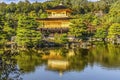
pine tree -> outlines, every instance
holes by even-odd
[[[17,32],[16,39],[16,43],[17,41],[18,46],[22,46],[27,47],[27,46],[34,47],[38,44],[39,44],[39,43],[41,40],[41,33],[37,31],[37,29],[38,25],[34,19],[27,16],[23,16],[19,18]]]

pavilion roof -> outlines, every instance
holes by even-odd
[[[71,10],[67,7],[63,5],[59,5],[57,6],[56,6],[50,9],[45,10],[48,11],[52,11],[63,10],[71,12]]]
[[[35,20],[67,20],[72,19],[74,18],[66,17],[62,17],[60,18],[38,18]]]
[[[50,9],[69,9],[65,6],[63,5],[59,5],[57,6],[56,6]]]

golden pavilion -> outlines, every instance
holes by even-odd
[[[46,18],[39,18],[36,20],[42,24],[41,32],[42,31],[46,31],[52,33],[64,33],[68,32],[68,29],[70,25],[70,19],[72,19],[70,16],[70,15],[72,11],[68,8],[64,6],[64,5],[60,3],[59,5],[47,10],[46,10],[48,17]]]

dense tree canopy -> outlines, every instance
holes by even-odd
[[[75,37],[83,37],[84,34],[86,34],[87,29],[86,31],[87,27],[85,23],[84,23],[83,19],[79,18],[81,19],[76,19],[72,21],[71,22],[71,23],[70,27],[71,25],[70,30],[70,34],[74,36]]]
[[[5,19],[4,15],[1,15],[0,13],[0,45],[4,44],[6,40],[6,35],[3,29],[4,29],[4,19]]]
[[[120,0],[102,0],[95,2],[90,2],[86,0],[75,0],[77,1],[71,0],[50,0],[42,3],[37,1],[33,3],[30,3],[29,0],[24,0],[26,1],[21,1],[17,3],[13,3],[13,2],[9,4],[3,3],[5,2],[0,3],[0,44],[2,44],[6,42],[6,41],[10,41],[12,36],[17,36],[18,39],[16,40],[19,44],[24,45],[28,44],[33,46],[34,45],[35,45],[38,40],[41,39],[41,34],[38,32],[36,30],[38,26],[36,21],[34,20],[37,18],[46,18],[47,16],[45,10],[48,9],[49,9],[57,5],[61,2],[72,10],[72,14],[73,18],[77,18],[75,20],[71,21],[71,26],[69,31],[70,35],[81,38],[82,37],[90,37],[105,38],[108,36],[112,36],[115,34],[120,35],[119,32],[120,31],[115,29],[119,29],[120,19],[120,8],[119,3],[120,5]],[[62,39],[64,40],[64,37],[62,36],[61,35]],[[31,39],[34,37],[36,37],[35,39]],[[24,41],[21,39],[24,38]]]
[[[18,42],[18,46],[26,46],[24,47],[29,46],[35,46],[40,43],[41,39],[41,33],[37,31],[36,32],[38,25],[34,19],[27,16],[22,16],[19,18],[17,32],[16,39],[17,44]]]
[[[115,23],[111,25],[109,29],[109,37],[112,38],[116,38],[119,34],[120,36],[120,23]]]

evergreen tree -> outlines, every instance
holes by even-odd
[[[87,28],[86,24],[85,24],[83,19],[81,17],[80,19],[76,19],[72,21],[71,22],[69,33],[75,37],[82,37],[82,38],[86,36],[85,35],[87,32]],[[83,35],[84,35],[85,36],[83,36]]]
[[[17,21],[11,18],[9,18],[7,17],[5,22],[4,23],[4,29],[3,29],[6,35],[6,38],[9,42],[11,39],[11,37],[16,35],[17,22]]]
[[[27,47],[28,46],[33,47],[40,43],[41,39],[41,33],[37,31],[37,29],[38,25],[34,19],[27,16],[23,16],[19,18],[17,32],[16,39],[16,43],[17,41],[18,46],[22,46]]]
[[[4,45],[6,41],[6,35],[3,29],[4,29],[4,25],[5,17],[4,15],[0,14],[0,45]]]
[[[106,27],[101,27],[96,29],[98,30],[96,31],[95,36],[96,38],[100,38],[104,40],[107,36],[107,31]]]

